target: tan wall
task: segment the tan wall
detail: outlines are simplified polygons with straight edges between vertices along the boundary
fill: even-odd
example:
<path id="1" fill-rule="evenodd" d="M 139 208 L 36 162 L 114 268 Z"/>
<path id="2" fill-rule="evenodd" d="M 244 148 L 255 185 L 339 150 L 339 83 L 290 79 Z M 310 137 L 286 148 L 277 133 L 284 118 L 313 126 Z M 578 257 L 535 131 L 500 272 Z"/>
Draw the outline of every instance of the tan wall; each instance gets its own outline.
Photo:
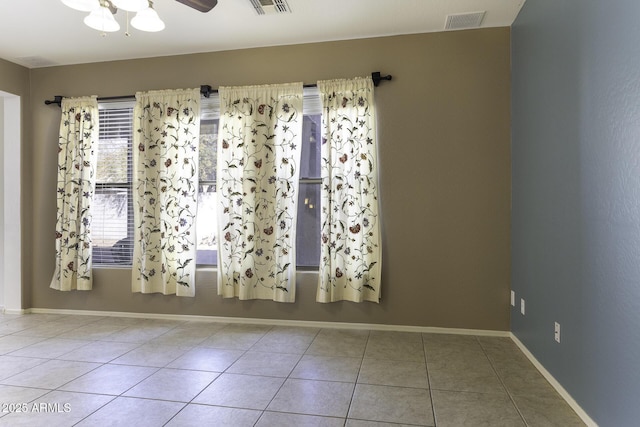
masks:
<path id="1" fill-rule="evenodd" d="M 501 28 L 289 46 L 49 68 L 32 70 L 33 153 L 28 166 L 33 172 L 33 241 L 29 266 L 33 271 L 31 307 L 208 315 L 505 330 L 509 328 L 508 292 L 509 288 L 510 170 L 510 29 Z M 77 96 L 81 95 L 116 96 L 143 90 L 187 87 L 254 84 L 299 81 L 310 83 L 323 79 L 368 75 L 372 70 L 392 74 L 394 79 L 377 88 L 380 152 L 380 182 L 384 237 L 382 303 L 315 304 L 315 274 L 299 274 L 297 301 L 293 304 L 258 301 L 223 300 L 215 294 L 215 272 L 199 271 L 195 299 L 168 296 L 131 294 L 129 269 L 96 269 L 93 292 L 62 293 L 48 289 L 54 266 L 55 184 L 56 142 L 60 113 L 58 108 L 42 104 L 55 95 Z"/>
<path id="2" fill-rule="evenodd" d="M 32 183 L 30 171 L 32 154 L 30 109 L 30 73 L 29 69 L 7 61 L 0 59 L 0 90 L 20 97 L 21 117 L 21 178 L 21 187 L 22 257 L 23 262 L 22 277 L 23 288 L 22 293 L 22 307 L 29 307 L 31 299 L 32 266 L 29 261 L 31 256 L 32 240 L 31 226 L 32 220 Z"/>

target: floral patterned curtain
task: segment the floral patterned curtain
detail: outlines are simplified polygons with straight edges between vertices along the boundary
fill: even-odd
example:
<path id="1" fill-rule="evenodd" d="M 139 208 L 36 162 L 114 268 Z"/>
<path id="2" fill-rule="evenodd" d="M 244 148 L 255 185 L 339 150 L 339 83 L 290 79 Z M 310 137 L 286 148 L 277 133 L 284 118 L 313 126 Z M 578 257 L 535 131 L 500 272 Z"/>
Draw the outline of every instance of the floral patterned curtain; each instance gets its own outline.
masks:
<path id="1" fill-rule="evenodd" d="M 345 300 L 356 302 L 368 301 L 379 302 L 380 292 L 381 256 L 380 223 L 378 207 L 377 153 L 375 120 L 374 89 L 371 77 L 346 80 L 318 81 L 323 108 L 322 125 L 321 169 L 322 179 L 321 202 L 321 253 L 319 282 L 317 293 L 317 302 L 331 302 Z"/>
<path id="2" fill-rule="evenodd" d="M 134 246 L 132 274 L 132 288 L 134 292 L 172 294 L 179 296 L 194 296 L 196 253 L 195 219 L 197 207 L 198 179 L 198 152 L 200 109 L 200 94 L 198 89 L 158 91 L 136 94 L 136 104 L 134 110 L 134 153 L 133 157 L 134 173 Z"/>
<path id="3" fill-rule="evenodd" d="M 224 297 L 237 297 L 241 299 L 270 299 L 281 302 L 293 302 L 295 298 L 295 276 L 296 272 L 295 237 L 297 214 L 298 184 L 303 116 L 302 106 L 303 90 L 301 83 L 283 85 L 219 88 L 221 108 L 218 148 L 218 191 L 221 195 L 219 205 L 218 293 Z"/>
<path id="4" fill-rule="evenodd" d="M 56 264 L 55 271 L 50 287 L 61 291 L 80 290 L 92 290 L 92 280 L 91 204 L 94 196 L 96 167 L 96 152 L 99 135 L 99 119 L 97 97 L 63 98 L 61 105 L 62 113 L 59 136 L 58 157 L 56 243 Z"/>

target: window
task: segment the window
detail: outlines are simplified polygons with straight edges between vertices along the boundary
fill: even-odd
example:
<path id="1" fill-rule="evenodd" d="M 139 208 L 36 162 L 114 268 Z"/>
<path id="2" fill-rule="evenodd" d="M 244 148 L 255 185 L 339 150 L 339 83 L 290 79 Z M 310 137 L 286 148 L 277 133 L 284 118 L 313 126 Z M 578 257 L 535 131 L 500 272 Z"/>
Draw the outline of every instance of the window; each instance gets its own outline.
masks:
<path id="1" fill-rule="evenodd" d="M 305 114 L 303 125 L 303 132 L 299 189 L 298 212 L 296 231 L 296 262 L 298 267 L 318 267 L 320 258 L 320 199 L 321 181 L 320 166 L 321 114 Z"/>
<path id="2" fill-rule="evenodd" d="M 131 265 L 133 245 L 133 220 L 132 175 L 133 102 L 124 103 L 101 103 L 99 113 L 99 135 L 96 177 L 96 189 L 93 204 L 92 226 L 93 264 L 122 265 Z"/>
<path id="3" fill-rule="evenodd" d="M 131 265 L 133 248 L 132 154 L 133 124 L 133 103 L 100 103 L 100 137 L 98 148 L 96 195 L 94 200 L 92 228 L 94 265 Z M 297 227 L 297 267 L 317 267 L 320 259 L 320 167 L 321 111 L 319 95 L 316 89 L 305 88 L 303 134 L 301 157 Z M 217 140 L 219 117 L 219 98 L 215 94 L 208 99 L 202 99 L 199 157 L 199 186 L 197 224 L 197 265 L 217 265 L 217 216 L 216 183 Z"/>

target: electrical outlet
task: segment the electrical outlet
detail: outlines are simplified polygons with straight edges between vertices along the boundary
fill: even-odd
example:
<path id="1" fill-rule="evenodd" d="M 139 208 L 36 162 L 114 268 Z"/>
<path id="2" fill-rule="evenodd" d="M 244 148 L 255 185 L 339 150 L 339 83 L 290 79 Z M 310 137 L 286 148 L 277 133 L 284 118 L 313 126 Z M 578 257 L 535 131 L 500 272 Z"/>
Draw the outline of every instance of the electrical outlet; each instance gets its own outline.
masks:
<path id="1" fill-rule="evenodd" d="M 557 322 L 555 322 L 554 331 L 554 338 L 557 343 L 560 343 L 560 324 Z"/>
<path id="2" fill-rule="evenodd" d="M 515 307 L 515 291 L 511 290 L 511 306 Z"/>
<path id="3" fill-rule="evenodd" d="M 522 297 L 520 301 L 521 303 L 521 308 L 520 306 L 521 314 L 524 315 L 525 315 L 525 301 Z"/>

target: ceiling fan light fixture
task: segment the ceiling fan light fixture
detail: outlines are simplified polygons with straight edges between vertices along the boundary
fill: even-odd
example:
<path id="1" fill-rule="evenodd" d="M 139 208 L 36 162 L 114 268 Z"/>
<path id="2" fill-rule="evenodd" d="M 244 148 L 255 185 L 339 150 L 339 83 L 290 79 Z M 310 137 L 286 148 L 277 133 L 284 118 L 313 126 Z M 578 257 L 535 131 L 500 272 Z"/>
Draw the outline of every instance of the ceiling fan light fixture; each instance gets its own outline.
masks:
<path id="1" fill-rule="evenodd" d="M 135 17 L 131 21 L 131 25 L 135 28 L 141 31 L 152 32 L 156 32 L 161 31 L 165 28 L 165 24 L 160 18 L 156 11 L 153 9 L 152 2 L 149 2 L 149 7 L 138 12 Z"/>
<path id="2" fill-rule="evenodd" d="M 149 0 L 111 0 L 111 2 L 116 8 L 131 12 L 138 12 L 148 8 L 149 6 Z"/>
<path id="3" fill-rule="evenodd" d="M 101 6 L 99 0 L 62 0 L 62 3 L 71 8 L 79 11 L 86 12 L 91 12 Z"/>
<path id="4" fill-rule="evenodd" d="M 102 5 L 97 9 L 93 10 L 86 18 L 85 16 L 84 23 L 89 27 L 99 31 L 108 32 L 114 32 L 119 30 L 120 26 L 107 6 Z"/>

